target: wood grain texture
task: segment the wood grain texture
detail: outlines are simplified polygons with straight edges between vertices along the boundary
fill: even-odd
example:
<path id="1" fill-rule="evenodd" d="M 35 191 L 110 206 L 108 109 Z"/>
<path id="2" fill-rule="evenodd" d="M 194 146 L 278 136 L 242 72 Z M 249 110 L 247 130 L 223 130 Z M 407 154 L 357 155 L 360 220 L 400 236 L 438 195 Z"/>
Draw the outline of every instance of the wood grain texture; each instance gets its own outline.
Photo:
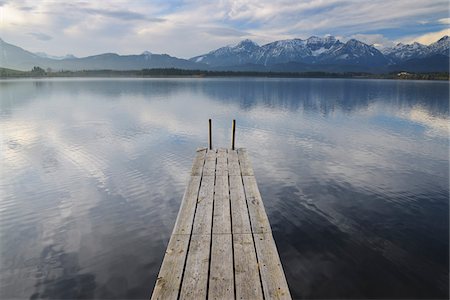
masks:
<path id="1" fill-rule="evenodd" d="M 263 233 L 261 234 L 254 234 L 254 237 L 257 254 L 261 276 L 262 283 L 265 299 L 292 299 L 289 290 L 288 286 L 281 263 L 275 243 L 271 233 Z"/>
<path id="2" fill-rule="evenodd" d="M 183 277 L 180 294 L 180 299 L 206 299 L 207 293 L 208 274 L 210 254 L 210 250 L 211 234 L 206 235 L 192 235 L 186 262 L 186 265 Z"/>
<path id="3" fill-rule="evenodd" d="M 252 234 L 233 234 L 233 241 L 235 264 L 234 262 L 235 270 L 236 299 L 263 299 L 263 295 L 255 249 Z"/>
<path id="4" fill-rule="evenodd" d="M 230 208 L 229 187 L 228 176 L 216 176 L 214 199 L 213 224 L 213 234 L 226 233 L 231 233 L 231 213 Z"/>
<path id="5" fill-rule="evenodd" d="M 230 192 L 231 211 L 232 221 L 232 233 L 251 233 L 250 223 L 244 191 L 242 180 L 242 176 L 229 176 Z"/>
<path id="6" fill-rule="evenodd" d="M 211 260 L 210 265 L 210 273 L 209 284 L 208 299 L 234 299 L 234 281 L 232 247 L 232 234 L 213 234 L 212 237 Z"/>
<path id="7" fill-rule="evenodd" d="M 244 176 L 253 176 L 254 174 L 252 166 L 250 160 L 248 156 L 247 151 L 245 148 L 239 148 L 237 151 L 241 170 L 241 174 Z"/>
<path id="8" fill-rule="evenodd" d="M 176 300 L 179 294 L 184 264 L 188 250 L 189 241 L 190 235 L 172 235 L 168 245 L 160 271 L 153 291 L 151 299 L 154 300 L 159 299 L 163 300 L 170 299 Z"/>
<path id="9" fill-rule="evenodd" d="M 228 174 L 227 150 L 222 148 L 221 148 L 217 150 L 217 155 L 216 172 L 216 176 L 227 176 Z"/>
<path id="10" fill-rule="evenodd" d="M 192 176 L 201 176 L 202 174 L 204 162 L 205 161 L 206 149 L 198 149 L 196 153 L 196 154 L 192 168 L 191 173 Z"/>
<path id="11" fill-rule="evenodd" d="M 271 232 L 271 228 L 258 187 L 256 180 L 254 176 L 242 176 L 243 180 L 246 199 L 249 212 L 252 230 L 253 233 L 262 233 Z"/>
<path id="12" fill-rule="evenodd" d="M 194 218 L 195 211 L 197 203 L 197 199 L 199 191 L 201 178 L 200 176 L 191 176 L 182 201 L 176 222 L 174 227 L 173 234 L 190 234 L 192 229 L 192 225 Z"/>
<path id="13" fill-rule="evenodd" d="M 203 176 L 213 176 L 215 175 L 216 161 L 216 150 L 209 150 L 206 152 L 205 159 L 205 163 L 203 169 Z"/>
<path id="14" fill-rule="evenodd" d="M 211 234 L 212 227 L 213 209 L 214 186 L 215 182 L 215 176 L 203 176 L 198 196 L 197 205 L 193 226 L 192 233 L 195 234 Z"/>
<path id="15" fill-rule="evenodd" d="M 230 176 L 236 176 L 241 175 L 241 168 L 240 170 L 238 155 L 236 150 L 228 150 L 228 172 Z"/>

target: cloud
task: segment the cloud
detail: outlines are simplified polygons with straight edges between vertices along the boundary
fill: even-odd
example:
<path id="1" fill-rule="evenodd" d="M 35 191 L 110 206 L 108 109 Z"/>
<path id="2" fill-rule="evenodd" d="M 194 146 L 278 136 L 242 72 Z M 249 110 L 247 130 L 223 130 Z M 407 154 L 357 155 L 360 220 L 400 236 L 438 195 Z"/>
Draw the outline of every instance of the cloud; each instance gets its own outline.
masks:
<path id="1" fill-rule="evenodd" d="M 85 56 L 104 52 L 137 53 L 148 50 L 154 53 L 164 53 L 185 58 L 196 56 L 227 44 L 234 44 L 244 38 L 250 38 L 259 44 L 263 44 L 281 39 L 298 38 L 307 38 L 312 35 L 322 36 L 326 34 L 344 37 L 360 37 L 364 42 L 382 47 L 389 46 L 392 42 L 426 35 L 445 29 L 448 23 L 448 4 L 446 0 L 436 0 L 431 2 L 403 0 L 394 1 L 376 0 L 362 3 L 356 0 L 311 0 L 307 1 L 287 0 L 278 1 L 260 0 L 225 0 L 212 2 L 207 0 L 153 1 L 132 1 L 118 0 L 107 2 L 100 2 L 76 0 L 68 2 L 43 0 L 6 1 L 0 0 L 1 19 L 0 26 L 2 38 L 33 52 L 46 52 L 55 55 L 64 55 L 69 52 L 79 56 Z M 41 44 L 34 43 L 27 38 L 30 32 L 35 32 L 36 28 L 54 38 L 43 49 Z"/>
<path id="2" fill-rule="evenodd" d="M 52 39 L 52 36 L 48 35 L 44 33 L 36 32 L 32 32 L 28 33 L 28 34 L 41 41 L 48 41 Z"/>
<path id="3" fill-rule="evenodd" d="M 441 18 L 443 19 L 439 19 L 438 22 L 442 24 L 446 24 L 446 25 L 450 24 L 450 18 Z"/>
<path id="4" fill-rule="evenodd" d="M 242 31 L 231 28 L 225 27 L 206 27 L 205 30 L 208 33 L 215 36 L 219 35 L 220 36 L 239 37 L 249 36 L 251 34 L 248 32 Z"/>
<path id="5" fill-rule="evenodd" d="M 380 34 L 354 34 L 356 35 L 351 35 L 350 38 L 353 38 L 361 41 L 367 44 L 372 45 L 373 45 L 378 48 L 382 48 L 394 46 L 395 44 L 393 41 L 385 37 L 384 35 Z"/>
<path id="6" fill-rule="evenodd" d="M 131 21 L 144 20 L 148 22 L 163 22 L 164 20 L 163 18 L 149 17 L 144 14 L 139 13 L 131 11 L 117 10 L 97 9 L 89 8 L 85 8 L 80 10 L 80 11 L 88 14 L 97 15 L 128 21 Z"/>
<path id="7" fill-rule="evenodd" d="M 400 41 L 404 43 L 409 43 L 418 42 L 425 45 L 428 45 L 437 41 L 441 38 L 446 35 L 450 35 L 450 29 L 448 28 L 440 31 L 427 33 L 422 35 L 414 36 L 409 36 L 402 39 Z"/>

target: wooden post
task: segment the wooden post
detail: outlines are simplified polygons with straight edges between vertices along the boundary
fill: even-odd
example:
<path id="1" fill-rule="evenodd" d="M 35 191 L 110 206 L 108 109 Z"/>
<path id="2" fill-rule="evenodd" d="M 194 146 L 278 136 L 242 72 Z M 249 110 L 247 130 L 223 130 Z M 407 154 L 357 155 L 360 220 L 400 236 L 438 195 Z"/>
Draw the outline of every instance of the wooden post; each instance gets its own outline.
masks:
<path id="1" fill-rule="evenodd" d="M 212 150 L 212 122 L 210 118 L 209 121 L 209 149 Z"/>
<path id="2" fill-rule="evenodd" d="M 232 150 L 235 150 L 235 128 L 236 123 L 235 119 L 233 119 L 232 124 Z"/>

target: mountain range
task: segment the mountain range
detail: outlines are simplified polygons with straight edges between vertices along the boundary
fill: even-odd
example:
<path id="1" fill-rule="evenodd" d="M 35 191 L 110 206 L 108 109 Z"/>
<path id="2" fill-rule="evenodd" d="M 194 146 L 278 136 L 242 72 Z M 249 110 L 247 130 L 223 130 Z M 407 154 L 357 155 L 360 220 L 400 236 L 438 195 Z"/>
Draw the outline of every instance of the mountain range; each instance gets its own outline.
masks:
<path id="1" fill-rule="evenodd" d="M 313 71 L 338 72 L 364 72 L 379 73 L 393 71 L 428 72 L 449 72 L 449 56 L 450 42 L 449 37 L 445 36 L 428 46 L 415 42 L 411 44 L 398 44 L 393 47 L 379 49 L 355 39 L 351 39 L 344 43 L 332 36 L 320 37 L 313 36 L 307 39 L 293 39 L 276 41 L 261 46 L 250 40 L 246 39 L 235 45 L 222 47 L 205 54 L 194 57 L 187 60 L 170 56 L 166 54 L 153 54 L 147 51 L 138 55 L 120 55 L 113 53 L 107 53 L 79 58 L 72 55 L 61 57 L 56 57 L 41 53 L 33 53 L 8 43 L 0 39 L 0 67 L 21 70 L 31 70 L 35 65 L 45 69 L 60 70 L 92 70 L 96 69 L 123 70 L 138 70 L 148 68 L 172 68 L 209 70 L 298 72 Z"/>

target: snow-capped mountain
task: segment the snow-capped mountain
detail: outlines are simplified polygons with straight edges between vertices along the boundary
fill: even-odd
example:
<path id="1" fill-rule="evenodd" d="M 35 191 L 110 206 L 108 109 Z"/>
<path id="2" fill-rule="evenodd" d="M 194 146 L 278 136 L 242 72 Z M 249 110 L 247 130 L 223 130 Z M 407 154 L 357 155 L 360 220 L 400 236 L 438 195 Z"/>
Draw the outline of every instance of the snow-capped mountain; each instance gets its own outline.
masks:
<path id="1" fill-rule="evenodd" d="M 400 43 L 392 47 L 386 48 L 382 50 L 382 53 L 389 59 L 391 63 L 397 63 L 412 59 L 418 59 L 428 57 L 434 55 L 442 55 L 449 56 L 450 41 L 448 36 L 444 36 L 439 40 L 433 43 L 428 46 L 415 42 L 411 44 L 404 44 Z"/>
<path id="2" fill-rule="evenodd" d="M 344 44 L 340 45 L 325 55 L 321 56 L 320 62 L 324 63 L 335 64 L 344 64 L 361 65 L 370 66 L 383 65 L 387 63 L 387 60 L 381 52 L 374 47 L 366 44 L 355 39 L 351 39 Z"/>
<path id="3" fill-rule="evenodd" d="M 262 64 L 266 66 L 275 64 L 293 62 L 314 63 L 319 61 L 328 54 L 340 47 L 342 43 L 331 36 L 321 38 L 313 36 L 305 40 L 299 39 L 295 39 L 276 41 L 262 46 L 257 53 L 253 56 L 254 60 L 253 63 Z"/>
<path id="4" fill-rule="evenodd" d="M 213 66 L 220 66 L 237 65 L 251 63 L 253 62 L 252 55 L 258 51 L 260 47 L 255 43 L 248 39 L 239 42 L 236 46 L 226 46 L 212 51 L 207 54 L 194 57 L 190 59 L 191 61 L 199 63 L 199 62 L 207 64 Z"/>
<path id="5" fill-rule="evenodd" d="M 385 64 L 387 60 L 380 51 L 373 47 L 356 40 L 350 40 L 344 44 L 331 35 L 323 38 L 313 36 L 305 40 L 299 39 L 294 39 L 277 41 L 260 46 L 250 40 L 246 40 L 241 42 L 235 46 L 229 46 L 217 49 L 206 54 L 192 58 L 191 61 L 202 62 L 214 67 L 219 66 L 231 66 L 245 64 L 255 64 L 267 66 L 285 63 L 296 62 L 314 64 L 352 64 L 369 65 Z"/>
<path id="6" fill-rule="evenodd" d="M 429 55 L 441 55 L 450 56 L 449 49 L 450 51 L 450 40 L 449 36 L 446 35 L 434 43 L 430 44 L 428 47 L 430 52 Z"/>
<path id="7" fill-rule="evenodd" d="M 265 65 L 265 66 L 278 63 L 284 63 L 290 61 L 297 61 L 301 62 L 311 55 L 311 51 L 306 47 L 305 41 L 298 39 L 292 39 L 290 40 L 286 40 L 276 41 L 265 45 L 259 48 L 257 52 L 252 56 L 254 63 L 261 64 Z"/>
<path id="8" fill-rule="evenodd" d="M 395 46 L 382 49 L 382 53 L 387 57 L 393 62 L 397 62 L 402 61 L 409 59 L 416 58 L 422 58 L 428 55 L 429 51 L 428 46 L 415 42 L 412 44 L 405 44 L 399 43 Z"/>

